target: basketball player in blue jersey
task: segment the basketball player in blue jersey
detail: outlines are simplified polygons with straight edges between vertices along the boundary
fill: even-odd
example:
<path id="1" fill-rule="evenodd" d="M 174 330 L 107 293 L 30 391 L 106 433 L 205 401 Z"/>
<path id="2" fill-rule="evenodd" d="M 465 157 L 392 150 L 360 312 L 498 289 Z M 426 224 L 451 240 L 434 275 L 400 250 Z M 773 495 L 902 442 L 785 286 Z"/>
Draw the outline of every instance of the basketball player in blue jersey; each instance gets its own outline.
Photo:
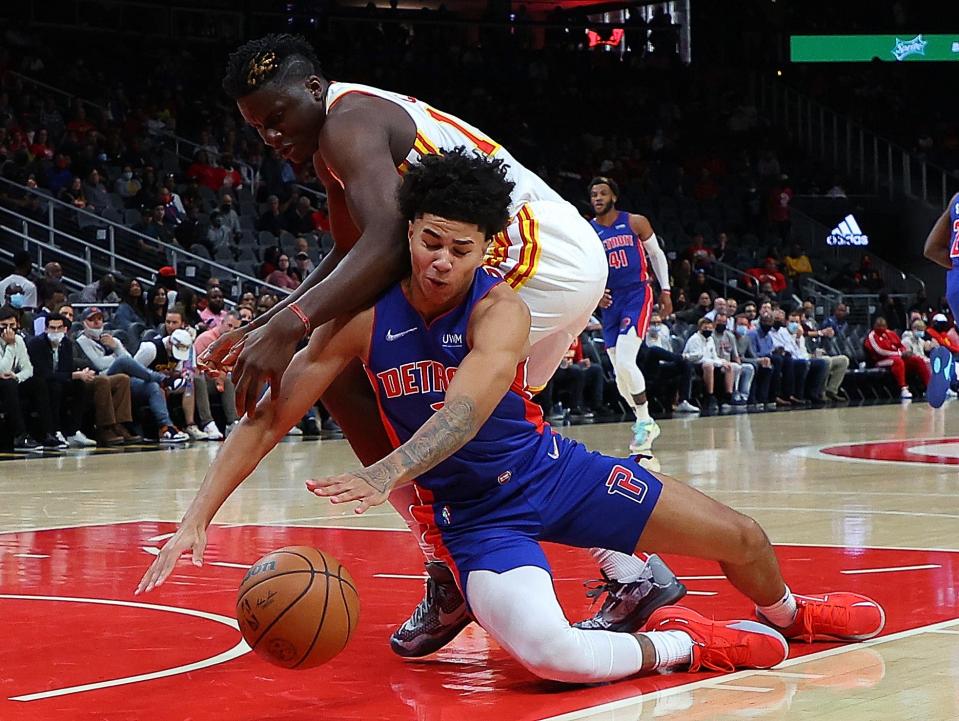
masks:
<path id="1" fill-rule="evenodd" d="M 959 323 L 959 193 L 951 199 L 948 206 L 935 223 L 925 242 L 924 253 L 926 257 L 947 269 L 946 280 L 946 296 L 955 323 Z M 959 371 L 959 365 L 948 349 L 938 345 L 930 355 L 932 375 L 927 391 L 928 402 L 935 408 L 941 407 L 947 396 L 947 392 L 954 383 Z"/>
<path id="2" fill-rule="evenodd" d="M 228 438 L 174 536 L 165 545 L 137 587 L 138 594 L 164 583 L 182 553 L 192 552 L 194 564 L 202 564 L 207 528 L 221 504 L 277 443 L 291 422 L 354 360 L 360 359 L 376 390 L 378 403 L 395 449 L 382 460 L 353 472 L 307 482 L 309 491 L 338 503 L 358 501 L 357 513 L 386 501 L 396 487 L 413 484 L 418 501 L 414 512 L 428 528 L 428 538 L 452 567 L 477 622 L 520 663 L 542 678 L 573 683 L 608 682 L 640 672 L 676 668 L 701 669 L 770 668 L 786 659 L 788 638 L 858 640 L 878 635 L 884 625 L 884 612 L 873 600 L 852 593 L 830 593 L 821 597 L 796 596 L 786 587 L 767 537 L 755 521 L 670 478 L 650 473 L 630 458 L 605 457 L 552 432 L 527 389 L 530 310 L 497 272 L 482 266 L 487 244 L 505 222 L 509 184 L 500 161 L 458 153 L 427 158 L 405 176 L 398 199 L 407 220 L 411 273 L 386 291 L 369 310 L 323 325 L 293 360 L 276 403 L 266 396 Z M 601 546 L 632 554 L 639 547 L 719 561 L 727 580 L 756 603 L 759 621 L 715 621 L 677 605 L 660 608 L 650 617 L 646 632 L 583 630 L 570 626 L 557 601 L 541 540 L 582 547 Z"/>
<path id="3" fill-rule="evenodd" d="M 619 393 L 636 415 L 629 452 L 640 453 L 651 451 L 653 441 L 660 435 L 660 426 L 649 416 L 645 379 L 637 364 L 637 357 L 648 329 L 654 298 L 649 282 L 647 254 L 660 288 L 660 312 L 666 317 L 672 312 L 667 259 L 646 216 L 619 211 L 615 206 L 619 195 L 618 185 L 611 178 L 597 177 L 590 182 L 587 190 L 595 216 L 591 223 L 603 244 L 608 262 L 607 297 L 611 304 L 602 309 L 603 334 L 607 353 L 611 358 Z"/>
<path id="4" fill-rule="evenodd" d="M 247 42 L 230 56 L 222 86 L 235 101 L 242 116 L 280 156 L 296 163 L 311 162 L 327 193 L 334 248 L 293 293 L 244 328 L 222 335 L 199 360 L 218 370 L 232 369 L 239 412 L 252 414 L 267 380 L 279 398 L 282 379 L 298 344 L 313 328 L 366 307 L 409 270 L 405 241 L 406 224 L 394 199 L 404 173 L 426 156 L 460 147 L 502 160 L 512 187 L 508 208 L 510 221 L 491 242 L 484 263 L 500 271 L 531 312 L 529 382 L 532 387 L 545 386 L 602 297 L 608 267 L 599 241 L 579 212 L 503 147 L 474 126 L 417 98 L 364 85 L 329 80 L 323 76 L 313 48 L 302 37 L 271 35 Z M 424 600 L 392 635 L 390 647 L 403 656 L 423 656 L 452 639 L 469 621 L 465 605 L 448 570 L 422 545 L 429 576 Z M 343 372 L 321 398 L 363 464 L 372 465 L 392 449 L 379 415 L 370 383 L 358 361 Z M 623 622 L 640 622 L 651 609 L 635 605 L 651 588 L 658 596 L 681 594 L 682 586 L 657 558 L 650 562 L 602 549 L 591 551 L 605 574 L 616 583 L 603 608 L 614 602 Z M 419 540 L 423 531 L 408 511 L 415 501 L 410 487 L 399 488 L 391 502 Z"/>

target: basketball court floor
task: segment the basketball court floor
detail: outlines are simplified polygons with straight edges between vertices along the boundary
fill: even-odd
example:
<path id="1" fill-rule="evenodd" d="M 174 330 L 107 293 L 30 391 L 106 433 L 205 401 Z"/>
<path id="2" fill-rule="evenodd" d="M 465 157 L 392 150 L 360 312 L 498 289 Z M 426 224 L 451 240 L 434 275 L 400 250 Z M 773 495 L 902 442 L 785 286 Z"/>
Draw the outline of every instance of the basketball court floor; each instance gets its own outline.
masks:
<path id="1" fill-rule="evenodd" d="M 204 567 L 183 563 L 163 588 L 134 598 L 137 582 L 187 506 L 218 444 L 141 452 L 79 453 L 37 459 L 9 458 L 0 462 L 0 719 L 7 721 L 89 720 L 120 721 L 367 719 L 442 721 L 465 719 L 630 721 L 645 719 L 955 720 L 959 717 L 959 409 L 955 402 L 935 412 L 923 403 L 664 421 L 657 447 L 663 470 L 759 520 L 776 545 L 788 583 L 800 594 L 842 589 L 867 593 L 885 605 L 888 623 L 882 636 L 859 645 L 792 644 L 790 659 L 773 671 L 656 674 L 605 685 L 575 688 L 539 681 L 513 661 L 474 625 L 436 656 L 418 661 L 401 660 L 389 651 L 388 636 L 422 596 L 422 564 L 416 544 L 392 509 L 383 505 L 362 516 L 309 495 L 302 483 L 309 478 L 349 469 L 356 462 L 344 441 L 285 441 L 227 503 L 210 532 Z M 241 641 L 234 618 L 235 594 L 247 566 L 269 551 L 285 545 L 312 545 L 335 555 L 350 569 L 360 593 L 362 615 L 347 650 L 323 668 L 285 672 L 258 659 Z M 716 565 L 678 557 L 666 558 L 691 591 L 683 603 L 718 618 L 750 614 L 750 605 L 725 581 Z M 598 575 L 585 551 L 550 547 L 557 591 L 571 620 L 590 612 L 582 582 Z M 596 450 L 625 454 L 626 424 L 561 428 Z"/>

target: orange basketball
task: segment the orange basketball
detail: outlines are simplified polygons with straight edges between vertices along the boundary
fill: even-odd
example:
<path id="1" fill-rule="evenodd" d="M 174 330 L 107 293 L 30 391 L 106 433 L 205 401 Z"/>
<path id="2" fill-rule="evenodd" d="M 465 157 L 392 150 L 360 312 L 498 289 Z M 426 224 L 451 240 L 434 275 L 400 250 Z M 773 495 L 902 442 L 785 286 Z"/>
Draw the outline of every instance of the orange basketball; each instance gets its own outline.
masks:
<path id="1" fill-rule="evenodd" d="M 359 600 L 355 584 L 347 569 L 331 556 L 311 547 L 292 546 L 276 550 L 259 559 L 248 571 L 239 588 L 236 609 L 240 632 L 253 651 L 271 663 L 288 669 L 306 669 L 324 664 L 343 651 L 358 620 Z"/>

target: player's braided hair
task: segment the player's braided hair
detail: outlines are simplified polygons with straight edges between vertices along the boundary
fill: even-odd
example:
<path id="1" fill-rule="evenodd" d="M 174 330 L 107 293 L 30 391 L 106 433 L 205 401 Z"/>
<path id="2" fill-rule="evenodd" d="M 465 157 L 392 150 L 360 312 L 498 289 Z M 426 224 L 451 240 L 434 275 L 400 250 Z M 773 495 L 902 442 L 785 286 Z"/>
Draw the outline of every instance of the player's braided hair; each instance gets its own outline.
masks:
<path id="1" fill-rule="evenodd" d="M 509 223 L 510 195 L 515 184 L 506 178 L 507 168 L 501 159 L 491 159 L 477 151 L 469 153 L 462 146 L 441 154 L 426 155 L 406 173 L 398 192 L 399 206 L 405 218 L 411 221 L 425 213 L 430 213 L 447 219 L 476 224 L 484 233 L 487 239 L 503 230 Z"/>
<path id="2" fill-rule="evenodd" d="M 300 35 L 280 34 L 270 34 L 260 38 L 248 41 L 229 56 L 222 86 L 227 95 L 234 99 L 247 95 L 273 82 L 281 82 L 293 76 L 307 77 L 320 72 L 320 63 L 311 44 Z"/>

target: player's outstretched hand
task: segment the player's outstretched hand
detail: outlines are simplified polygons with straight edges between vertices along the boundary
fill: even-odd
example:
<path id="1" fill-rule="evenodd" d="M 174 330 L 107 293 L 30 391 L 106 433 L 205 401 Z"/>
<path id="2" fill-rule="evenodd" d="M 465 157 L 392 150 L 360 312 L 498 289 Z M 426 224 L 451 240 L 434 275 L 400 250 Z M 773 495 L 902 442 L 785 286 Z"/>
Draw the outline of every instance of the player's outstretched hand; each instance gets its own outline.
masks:
<path id="1" fill-rule="evenodd" d="M 206 530 L 201 526 L 188 524 L 181 526 L 162 548 L 152 564 L 141 580 L 135 591 L 134 595 L 149 591 L 163 584 L 172 571 L 181 555 L 188 552 L 192 552 L 192 561 L 196 567 L 202 566 L 204 552 L 206 544 Z"/>
<path id="2" fill-rule="evenodd" d="M 604 290 L 604 293 L 599 303 L 599 307 L 602 309 L 608 309 L 612 304 L 612 297 L 611 292 L 608 288 Z"/>
<path id="3" fill-rule="evenodd" d="M 303 326 L 292 312 L 278 314 L 263 326 L 250 332 L 244 337 L 241 349 L 232 351 L 224 360 L 228 362 L 235 357 L 232 379 L 235 385 L 236 410 L 239 416 L 254 417 L 256 406 L 265 384 L 269 383 L 272 397 L 279 398 L 281 379 L 291 360 L 303 335 Z M 288 323 L 291 317 L 294 324 Z"/>
<path id="4" fill-rule="evenodd" d="M 309 491 L 319 497 L 328 497 L 333 504 L 359 500 L 359 505 L 354 509 L 355 513 L 360 514 L 372 507 L 383 503 L 387 500 L 391 486 L 382 482 L 377 478 L 370 477 L 364 470 L 356 473 L 346 473 L 307 481 L 306 486 Z"/>
<path id="5" fill-rule="evenodd" d="M 231 352 L 235 347 L 238 354 L 241 343 L 246 334 L 246 328 L 237 328 L 223 334 L 212 343 L 197 359 L 198 366 L 206 370 L 226 372 L 232 369 L 232 363 L 227 362 L 227 358 L 233 356 Z"/>

